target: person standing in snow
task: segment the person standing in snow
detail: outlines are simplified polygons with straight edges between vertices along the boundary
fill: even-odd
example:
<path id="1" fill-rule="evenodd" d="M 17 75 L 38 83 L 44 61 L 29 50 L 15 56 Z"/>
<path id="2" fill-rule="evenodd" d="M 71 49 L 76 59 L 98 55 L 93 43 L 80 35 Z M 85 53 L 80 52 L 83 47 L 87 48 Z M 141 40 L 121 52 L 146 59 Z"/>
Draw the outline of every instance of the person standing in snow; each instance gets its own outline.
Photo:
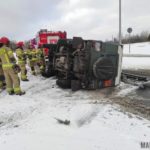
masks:
<path id="1" fill-rule="evenodd" d="M 37 63 L 36 50 L 32 44 L 30 44 L 28 48 L 27 50 L 26 48 L 26 54 L 29 61 L 29 67 L 30 65 L 32 75 L 36 75 L 35 67 Z"/>
<path id="2" fill-rule="evenodd" d="M 44 54 L 42 46 L 41 42 L 40 44 L 39 42 L 38 47 L 36 50 L 37 62 L 38 67 L 39 66 L 41 74 L 43 73 L 45 69 L 45 65 Z"/>
<path id="3" fill-rule="evenodd" d="M 22 42 L 18 42 L 17 44 L 16 55 L 18 59 L 18 64 L 21 70 L 21 80 L 24 81 L 30 81 L 27 79 L 27 75 L 26 62 L 26 54 L 25 54 L 23 49 L 24 43 Z"/>
<path id="4" fill-rule="evenodd" d="M 13 54 L 12 50 L 8 47 L 9 43 L 9 39 L 6 37 L 2 37 L 0 40 L 0 41 L 2 44 L 0 48 L 0 58 L 2 62 L 2 67 L 3 69 L 6 82 L 6 87 L 7 91 L 9 94 L 10 95 L 16 94 L 17 95 L 22 95 L 26 93 L 22 91 L 20 87 L 20 80 L 17 73 L 16 72 L 16 71 L 18 68 L 16 64 L 16 61 Z"/>

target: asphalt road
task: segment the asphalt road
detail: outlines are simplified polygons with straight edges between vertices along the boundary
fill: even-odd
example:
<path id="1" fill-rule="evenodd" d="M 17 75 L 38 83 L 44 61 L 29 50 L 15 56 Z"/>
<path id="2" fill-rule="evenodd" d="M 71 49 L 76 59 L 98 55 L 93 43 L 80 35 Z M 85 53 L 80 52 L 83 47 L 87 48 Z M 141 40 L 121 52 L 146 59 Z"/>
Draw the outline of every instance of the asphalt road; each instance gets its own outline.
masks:
<path id="1" fill-rule="evenodd" d="M 127 112 L 129 112 L 145 118 L 149 120 L 150 120 L 150 88 L 149 88 L 142 90 L 135 86 L 129 84 L 121 83 L 122 84 L 116 87 L 107 88 L 91 92 L 90 92 L 94 100 L 98 100 L 95 102 L 95 101 L 92 103 L 108 103 L 116 105 L 116 104 L 120 106 L 122 111 Z M 123 94 L 120 94 L 121 93 Z"/>

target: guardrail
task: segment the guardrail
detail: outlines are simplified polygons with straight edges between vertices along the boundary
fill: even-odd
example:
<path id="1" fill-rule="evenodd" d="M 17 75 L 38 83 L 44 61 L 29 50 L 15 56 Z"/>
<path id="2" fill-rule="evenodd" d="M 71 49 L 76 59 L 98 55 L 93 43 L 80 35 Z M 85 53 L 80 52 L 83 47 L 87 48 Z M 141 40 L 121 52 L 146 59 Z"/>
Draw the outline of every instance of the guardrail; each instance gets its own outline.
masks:
<path id="1" fill-rule="evenodd" d="M 123 57 L 150 57 L 150 54 L 123 54 Z"/>

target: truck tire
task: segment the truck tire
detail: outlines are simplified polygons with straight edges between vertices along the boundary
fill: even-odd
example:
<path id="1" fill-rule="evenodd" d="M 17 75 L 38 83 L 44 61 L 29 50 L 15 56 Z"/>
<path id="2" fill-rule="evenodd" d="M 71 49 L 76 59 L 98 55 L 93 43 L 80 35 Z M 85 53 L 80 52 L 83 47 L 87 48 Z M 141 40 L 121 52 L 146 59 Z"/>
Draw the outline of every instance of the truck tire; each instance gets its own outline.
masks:
<path id="1" fill-rule="evenodd" d="M 71 80 L 71 87 L 72 91 L 77 91 L 81 89 L 82 88 L 81 83 L 81 81 L 79 80 Z"/>
<path id="2" fill-rule="evenodd" d="M 60 87 L 64 89 L 68 89 L 71 88 L 71 80 L 63 79 L 58 79 L 56 82 L 56 84 Z"/>
<path id="3" fill-rule="evenodd" d="M 42 76 L 47 78 L 50 77 L 54 76 L 55 75 L 55 71 L 53 70 L 48 70 L 43 72 L 42 71 Z"/>

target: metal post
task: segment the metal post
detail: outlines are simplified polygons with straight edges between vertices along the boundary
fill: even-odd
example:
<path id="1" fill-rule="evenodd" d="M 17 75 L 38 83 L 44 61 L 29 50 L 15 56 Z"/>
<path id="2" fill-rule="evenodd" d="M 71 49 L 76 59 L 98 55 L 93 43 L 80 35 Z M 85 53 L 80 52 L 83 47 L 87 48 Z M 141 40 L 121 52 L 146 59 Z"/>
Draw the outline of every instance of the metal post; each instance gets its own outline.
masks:
<path id="1" fill-rule="evenodd" d="M 119 45 L 123 44 L 122 43 L 121 36 L 121 31 L 122 33 L 121 29 L 122 27 L 121 23 L 122 25 L 121 14 L 121 0 L 119 0 Z"/>
<path id="2" fill-rule="evenodd" d="M 131 41 L 131 37 L 130 39 L 131 35 L 132 29 L 130 26 L 127 30 L 127 31 L 129 34 L 129 54 L 130 52 L 130 48 L 131 46 L 130 45 Z"/>
<path id="3" fill-rule="evenodd" d="M 129 55 L 130 53 L 130 32 L 129 34 Z"/>

